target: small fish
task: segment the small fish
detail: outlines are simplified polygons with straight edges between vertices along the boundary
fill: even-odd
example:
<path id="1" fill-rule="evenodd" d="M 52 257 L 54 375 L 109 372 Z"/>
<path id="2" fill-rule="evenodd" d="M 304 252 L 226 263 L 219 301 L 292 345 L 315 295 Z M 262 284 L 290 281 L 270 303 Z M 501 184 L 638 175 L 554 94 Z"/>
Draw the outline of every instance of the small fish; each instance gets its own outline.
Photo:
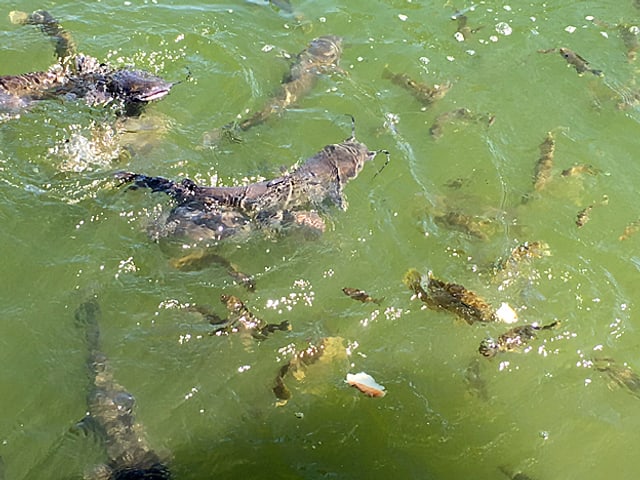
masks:
<path id="1" fill-rule="evenodd" d="M 555 321 L 550 324 L 544 326 L 540 326 L 536 324 L 532 324 L 515 327 L 499 336 L 497 340 L 490 337 L 485 339 L 481 342 L 478 350 L 480 354 L 490 359 L 500 352 L 511 352 L 516 351 L 524 347 L 530 341 L 536 338 L 538 331 L 552 329 L 559 325 L 560 321 Z"/>
<path id="2" fill-rule="evenodd" d="M 489 127 L 495 123 L 495 116 L 491 115 L 480 115 L 472 113 L 468 108 L 460 108 L 454 110 L 442 113 L 435 119 L 429 130 L 430 135 L 435 139 L 440 138 L 443 134 L 443 127 L 447 124 L 461 121 L 465 123 L 469 123 L 473 122 L 478 123 L 486 123 Z"/>
<path id="3" fill-rule="evenodd" d="M 228 275 L 232 277 L 238 283 L 250 291 L 255 291 L 255 281 L 253 277 L 238 270 L 234 264 L 222 256 L 205 249 L 197 249 L 192 252 L 181 257 L 170 260 L 171 266 L 179 270 L 188 271 L 200 270 L 212 264 L 216 264 L 224 267 L 227 271 Z"/>
<path id="4" fill-rule="evenodd" d="M 346 351 L 342 337 L 325 337 L 315 344 L 310 344 L 306 347 L 300 350 L 295 351 L 290 360 L 283 365 L 278 371 L 275 381 L 275 385 L 272 389 L 278 400 L 277 406 L 284 406 L 293 394 L 284 382 L 286 376 L 290 374 L 299 381 L 306 377 L 306 369 L 320 361 L 329 361 L 335 358 L 346 358 Z"/>
<path id="5" fill-rule="evenodd" d="M 626 389 L 633 395 L 640 398 L 640 377 L 630 367 L 625 364 L 621 366 L 616 363 L 612 358 L 595 358 L 592 360 L 593 366 L 596 370 L 606 373 L 610 377 L 612 384 Z"/>
<path id="6" fill-rule="evenodd" d="M 483 400 L 488 400 L 489 398 L 486 383 L 480 371 L 480 362 L 478 358 L 474 357 L 465 370 L 464 377 L 468 392 L 472 395 L 478 397 Z"/>
<path id="7" fill-rule="evenodd" d="M 594 203 L 590 205 L 579 211 L 576 217 L 576 221 L 575 222 L 578 228 L 582 227 L 590 220 L 590 216 L 591 212 L 595 206 L 606 205 L 608 204 L 608 196 L 604 195 L 602 200 L 600 202 Z"/>
<path id="8" fill-rule="evenodd" d="M 628 239 L 633 235 L 640 231 L 640 220 L 636 220 L 628 225 L 624 230 L 622 234 L 619 238 L 619 241 L 623 241 Z"/>
<path id="9" fill-rule="evenodd" d="M 590 219 L 590 213 L 593 208 L 593 205 L 589 205 L 578 213 L 575 222 L 578 228 L 580 228 L 584 226 Z"/>
<path id="10" fill-rule="evenodd" d="M 468 18 L 465 14 L 460 12 L 456 12 L 456 14 L 452 15 L 451 19 L 455 21 L 457 20 L 457 27 L 455 36 L 456 40 L 460 41 L 464 41 L 469 39 L 471 35 L 475 33 L 481 29 L 481 26 L 473 29 L 468 26 Z"/>
<path id="11" fill-rule="evenodd" d="M 288 321 L 284 321 L 278 324 L 270 324 L 265 322 L 252 313 L 238 297 L 231 295 L 222 294 L 220 300 L 226 307 L 228 311 L 228 318 L 221 323 L 214 324 L 215 329 L 209 335 L 221 336 L 245 330 L 250 332 L 251 336 L 258 340 L 263 340 L 270 334 L 276 331 L 290 331 L 291 327 Z M 211 318 L 217 319 L 221 318 L 214 314 Z"/>
<path id="12" fill-rule="evenodd" d="M 571 176 L 582 175 L 580 174 L 597 175 L 600 171 L 594 167 L 590 165 L 584 164 L 576 165 L 562 171 L 561 175 L 566 177 Z"/>
<path id="13" fill-rule="evenodd" d="M 384 68 L 382 76 L 385 79 L 389 79 L 394 83 L 408 90 L 419 102 L 423 104 L 425 108 L 431 106 L 434 102 L 443 98 L 451 88 L 452 84 L 448 82 L 431 86 L 424 83 L 420 83 L 414 80 L 405 74 L 395 74 L 386 67 Z"/>
<path id="14" fill-rule="evenodd" d="M 538 191 L 542 190 L 548 183 L 551 179 L 551 174 L 554 160 L 555 144 L 555 140 L 552 133 L 548 132 L 544 140 L 539 146 L 540 152 L 540 156 L 536 164 L 534 172 L 534 189 Z"/>
<path id="15" fill-rule="evenodd" d="M 573 51 L 567 48 L 555 48 L 543 50 L 538 50 L 539 53 L 546 53 L 559 52 L 569 65 L 573 66 L 578 73 L 579 76 L 586 72 L 589 72 L 597 76 L 602 76 L 604 75 L 602 71 L 591 68 L 589 63 L 582 57 Z"/>
<path id="16" fill-rule="evenodd" d="M 493 226 L 491 220 L 481 217 L 468 215 L 458 211 L 450 211 L 443 215 L 435 216 L 434 220 L 438 223 L 457 230 L 484 241 L 488 240 Z"/>
<path id="17" fill-rule="evenodd" d="M 507 257 L 495 263 L 494 269 L 496 273 L 501 272 L 506 272 L 508 276 L 513 276 L 517 274 L 519 265 L 524 261 L 528 261 L 550 255 L 549 245 L 545 242 L 539 241 L 528 242 L 528 241 L 520 244 L 513 248 Z"/>
<path id="18" fill-rule="evenodd" d="M 359 289 L 354 288 L 344 287 L 342 290 L 346 295 L 355 300 L 357 300 L 363 303 L 374 303 L 380 305 L 383 299 L 377 299 L 372 297 L 364 291 Z"/>
<path id="19" fill-rule="evenodd" d="M 458 284 L 444 282 L 435 278 L 429 273 L 428 283 L 426 292 L 421 285 L 421 276 L 417 270 L 411 268 L 403 277 L 403 283 L 422 301 L 430 308 L 436 310 L 445 310 L 451 312 L 471 325 L 476 322 L 492 322 L 496 320 L 496 313 L 495 309 L 475 293 Z"/>

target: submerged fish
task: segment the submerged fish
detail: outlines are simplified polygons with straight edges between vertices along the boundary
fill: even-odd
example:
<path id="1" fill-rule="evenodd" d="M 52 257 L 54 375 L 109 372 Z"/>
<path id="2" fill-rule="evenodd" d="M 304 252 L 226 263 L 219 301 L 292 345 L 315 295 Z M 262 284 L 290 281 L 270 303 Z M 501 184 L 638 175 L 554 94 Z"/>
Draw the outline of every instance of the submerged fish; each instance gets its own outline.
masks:
<path id="1" fill-rule="evenodd" d="M 278 371 L 275 381 L 275 385 L 272 390 L 278 399 L 278 406 L 285 405 L 292 395 L 290 390 L 284 382 L 286 376 L 291 375 L 298 380 L 302 380 L 306 375 L 306 369 L 310 366 L 315 364 L 321 360 L 329 361 L 337 357 L 342 357 L 346 358 L 346 350 L 343 344 L 343 339 L 339 337 L 326 337 L 314 344 L 309 343 L 305 348 L 295 351 L 291 357 Z"/>
<path id="2" fill-rule="evenodd" d="M 533 478 L 521 472 L 515 472 L 512 470 L 504 466 L 500 466 L 499 469 L 500 471 L 512 480 L 534 480 Z"/>
<path id="3" fill-rule="evenodd" d="M 531 242 L 524 242 L 513 248 L 507 257 L 497 262 L 494 269 L 496 273 L 502 272 L 506 272 L 510 275 L 515 275 L 519 265 L 523 262 L 528 261 L 550 255 L 549 245 L 545 242 L 539 241 L 535 241 Z"/>
<path id="4" fill-rule="evenodd" d="M 399 85 L 407 90 L 425 107 L 431 106 L 434 102 L 443 98 L 451 88 L 452 84 L 448 82 L 431 86 L 424 83 L 417 82 L 405 74 L 394 74 L 386 66 L 382 73 L 383 78 L 391 80 L 395 84 Z"/>
<path id="5" fill-rule="evenodd" d="M 490 235 L 494 233 L 494 224 L 490 219 L 478 216 L 468 215 L 459 211 L 450 211 L 442 215 L 438 215 L 434 216 L 434 220 L 438 223 L 484 241 L 489 239 Z"/>
<path id="6" fill-rule="evenodd" d="M 372 297 L 364 291 L 359 289 L 346 287 L 342 289 L 343 293 L 353 299 L 359 301 L 363 303 L 374 303 L 380 305 L 383 299 L 377 299 Z"/>
<path id="7" fill-rule="evenodd" d="M 287 108 L 309 93 L 315 84 L 319 75 L 333 69 L 337 69 L 342 52 L 342 38 L 334 35 L 327 35 L 313 39 L 306 49 L 299 53 L 288 74 L 281 85 L 276 95 L 267 102 L 266 106 L 249 117 L 237 122 L 233 122 L 220 129 L 205 134 L 205 143 L 210 143 L 217 140 L 224 135 L 233 138 L 233 130 L 248 131 L 251 127 L 261 124 L 273 115 L 281 113 Z"/>
<path id="8" fill-rule="evenodd" d="M 292 330 L 289 322 L 285 320 L 278 324 L 273 324 L 267 323 L 252 313 L 238 297 L 231 295 L 222 294 L 220 299 L 228 311 L 228 318 L 220 323 L 214 323 L 215 328 L 211 333 L 211 335 L 219 336 L 238 332 L 242 330 L 250 332 L 251 336 L 259 340 L 265 339 L 271 333 L 278 331 L 287 331 Z M 216 316 L 213 316 L 214 319 L 220 319 Z"/>
<path id="9" fill-rule="evenodd" d="M 492 322 L 497 319 L 495 309 L 475 293 L 458 284 L 444 282 L 433 277 L 430 272 L 426 291 L 421 285 L 422 277 L 416 269 L 411 269 L 404 275 L 403 282 L 422 301 L 430 308 L 436 310 L 445 310 L 451 312 L 471 325 L 476 322 Z"/>
<path id="10" fill-rule="evenodd" d="M 604 76 L 603 71 L 591 68 L 589 63 L 582 57 L 573 51 L 567 48 L 562 48 L 555 48 L 543 50 L 538 50 L 539 53 L 546 53 L 559 52 L 561 56 L 565 59 L 567 63 L 575 68 L 579 75 L 581 75 L 586 72 L 592 73 L 593 75 L 600 76 Z"/>
<path id="11" fill-rule="evenodd" d="M 519 350 L 526 346 L 528 342 L 536 338 L 538 331 L 547 330 L 551 329 L 559 325 L 560 321 L 555 321 L 550 324 L 544 326 L 540 326 L 536 324 L 532 324 L 515 327 L 499 336 L 497 340 L 489 337 L 480 342 L 479 353 L 487 358 L 491 358 L 501 352 L 511 352 Z"/>
<path id="12" fill-rule="evenodd" d="M 640 376 L 634 372 L 627 364 L 621 365 L 617 364 L 612 358 L 594 358 L 592 361 L 594 369 L 606 373 L 612 382 L 610 385 L 624 388 L 635 397 L 640 398 Z"/>
<path id="13" fill-rule="evenodd" d="M 90 478 L 102 480 L 145 479 L 169 479 L 171 475 L 169 469 L 161 458 L 148 444 L 142 425 L 136 422 L 134 412 L 135 398 L 123 387 L 116 382 L 107 358 L 100 350 L 100 308 L 94 298 L 80 305 L 76 311 L 75 316 L 77 325 L 83 329 L 89 352 L 88 364 L 92 390 L 87 399 L 87 416 L 82 422 L 97 431 L 104 439 L 108 463 L 95 468 Z"/>
<path id="14" fill-rule="evenodd" d="M 551 178 L 551 174 L 553 166 L 555 147 L 555 140 L 551 132 L 548 132 L 544 140 L 539 146 L 540 152 L 540 156 L 536 165 L 534 173 L 534 188 L 537 192 L 541 190 L 547 185 Z"/>
<path id="15" fill-rule="evenodd" d="M 429 129 L 430 136 L 435 139 L 439 139 L 443 134 L 443 127 L 449 123 L 461 121 L 467 123 L 473 122 L 478 123 L 486 123 L 489 127 L 495 123 L 495 116 L 491 115 L 483 115 L 475 114 L 466 108 L 460 108 L 439 114 Z"/>
<path id="16" fill-rule="evenodd" d="M 576 165 L 569 168 L 563 170 L 561 174 L 566 177 L 571 176 L 582 175 L 580 174 L 596 175 L 600 172 L 598 169 L 590 165 L 584 164 Z"/>
<path id="17" fill-rule="evenodd" d="M 619 241 L 623 241 L 628 239 L 633 235 L 640 231 L 640 220 L 637 220 L 633 222 L 626 226 L 623 232 L 619 237 Z"/>

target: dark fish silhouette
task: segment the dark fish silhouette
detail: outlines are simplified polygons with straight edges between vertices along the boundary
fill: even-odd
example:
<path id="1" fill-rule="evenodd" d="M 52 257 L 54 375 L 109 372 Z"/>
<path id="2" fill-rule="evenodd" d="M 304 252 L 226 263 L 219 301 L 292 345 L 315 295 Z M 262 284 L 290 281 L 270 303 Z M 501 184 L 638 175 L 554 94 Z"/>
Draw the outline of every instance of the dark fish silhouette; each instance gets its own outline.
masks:
<path id="1" fill-rule="evenodd" d="M 136 422 L 134 413 L 135 397 L 115 381 L 112 370 L 106 357 L 100 350 L 100 309 L 96 299 L 91 299 L 81 304 L 76 311 L 75 316 L 78 327 L 83 328 L 89 353 L 88 361 L 89 375 L 92 385 L 91 391 L 87 398 L 87 416 L 82 422 L 92 428 L 103 438 L 109 463 L 94 468 L 91 478 L 102 480 L 147 479 L 170 479 L 170 471 L 158 454 L 148 444 L 142 425 Z"/>

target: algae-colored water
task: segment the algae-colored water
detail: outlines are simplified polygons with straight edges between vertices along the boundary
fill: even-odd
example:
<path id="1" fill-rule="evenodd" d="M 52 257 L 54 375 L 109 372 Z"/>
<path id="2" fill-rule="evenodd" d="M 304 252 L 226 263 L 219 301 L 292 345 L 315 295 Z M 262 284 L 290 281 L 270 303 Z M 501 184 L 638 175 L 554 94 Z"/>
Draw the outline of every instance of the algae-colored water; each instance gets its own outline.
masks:
<path id="1" fill-rule="evenodd" d="M 52 44 L 35 27 L 11 25 L 8 11 L 46 8 L 72 33 L 81 51 L 116 65 L 134 65 L 180 83 L 125 134 L 113 135 L 114 112 L 68 100 L 44 102 L 0 123 L 0 361 L 0 451 L 7 479 L 78 478 L 106 459 L 97 437 L 73 427 L 87 411 L 86 346 L 74 322 L 74 309 L 93 293 L 101 304 L 103 348 L 119 381 L 137 398 L 136 417 L 154 448 L 166 458 L 176 479 L 231 478 L 418 478 L 423 479 L 506 478 L 500 467 L 538 479 L 637 479 L 638 393 L 615 387 L 605 373 L 589 367 L 591 358 L 607 357 L 640 373 L 637 293 L 640 235 L 618 239 L 640 216 L 637 206 L 639 113 L 634 96 L 638 63 L 630 60 L 620 30 L 640 23 L 640 11 L 632 1 L 528 2 L 321 1 L 291 1 L 293 12 L 259 1 L 0 2 L 0 75 L 42 70 L 54 63 Z M 320 239 L 260 239 L 221 250 L 233 263 L 256 278 L 256 291 L 249 294 L 216 265 L 185 272 L 169 265 L 178 247 L 152 241 L 146 230 L 172 206 L 165 196 L 121 188 L 111 178 L 118 169 L 226 185 L 277 176 L 284 169 L 351 135 L 348 113 L 355 117 L 357 137 L 372 149 L 388 149 L 391 162 L 374 178 L 385 159 L 381 154 L 346 188 L 348 211 L 330 210 L 326 216 L 328 229 Z M 467 325 L 449 313 L 424 309 L 401 281 L 409 267 L 467 287 L 497 307 L 504 301 L 517 311 L 520 323 L 561 321 L 560 328 L 540 334 L 525 351 L 485 359 L 476 352 L 481 339 L 506 332 L 508 325 Z M 204 134 L 262 106 L 278 87 L 294 55 L 316 36 L 340 35 L 346 40 L 340 70 L 321 76 L 311 92 L 282 114 L 242 134 L 242 142 L 203 146 Z M 251 310 L 273 324 L 287 319 L 293 328 L 260 341 L 242 335 L 215 337 L 205 319 L 184 306 L 209 304 L 222 315 L 221 293 L 239 295 Z M 342 338 L 349 358 L 312 365 L 303 380 L 286 379 L 293 398 L 279 407 L 271 389 L 291 345 L 299 348 L 328 336 Z M 490 266 L 524 241 L 546 241 L 551 254 L 522 264 L 508 283 L 493 279 Z M 407 91 L 382 76 L 386 68 L 429 85 L 451 83 L 448 95 L 425 108 Z M 533 176 L 547 132 L 554 134 L 555 152 L 548 184 L 534 192 Z M 369 398 L 344 383 L 346 373 L 367 372 L 388 389 L 384 398 Z M 572 48 L 605 76 L 580 75 L 558 54 L 537 51 L 561 47 Z M 436 140 L 428 131 L 439 114 L 466 107 L 481 120 L 447 122 Z M 481 222 L 484 234 L 474 235 L 438 220 L 449 212 L 462 212 Z M 341 292 L 348 285 L 384 298 L 382 305 L 357 303 Z M 455 9 L 465 9 L 470 31 L 456 36 Z M 560 172 L 574 165 L 592 165 L 593 172 L 564 177 Z M 578 229 L 575 216 L 590 205 L 590 221 Z"/>

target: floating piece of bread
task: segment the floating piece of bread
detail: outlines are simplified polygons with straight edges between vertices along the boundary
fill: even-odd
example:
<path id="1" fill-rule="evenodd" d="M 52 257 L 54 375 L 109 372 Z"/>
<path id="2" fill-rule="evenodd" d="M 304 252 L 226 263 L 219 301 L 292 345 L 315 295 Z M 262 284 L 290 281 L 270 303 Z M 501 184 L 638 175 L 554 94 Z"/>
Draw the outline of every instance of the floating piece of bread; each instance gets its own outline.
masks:
<path id="1" fill-rule="evenodd" d="M 385 387 L 379 384 L 368 374 L 361 372 L 356 374 L 347 374 L 346 381 L 349 385 L 356 388 L 366 395 L 372 397 L 382 397 L 386 395 Z"/>

